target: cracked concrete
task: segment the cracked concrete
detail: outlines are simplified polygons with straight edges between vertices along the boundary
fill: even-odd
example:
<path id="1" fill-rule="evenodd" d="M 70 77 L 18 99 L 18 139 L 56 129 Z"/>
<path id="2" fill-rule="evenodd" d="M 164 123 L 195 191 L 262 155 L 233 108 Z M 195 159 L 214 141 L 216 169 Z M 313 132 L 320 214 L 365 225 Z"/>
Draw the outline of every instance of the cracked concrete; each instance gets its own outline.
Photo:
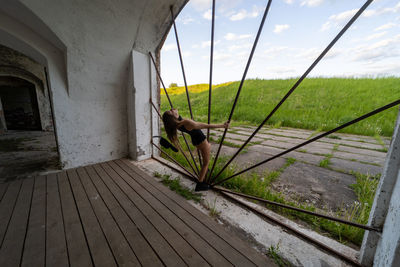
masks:
<path id="1" fill-rule="evenodd" d="M 381 137 L 384 147 L 379 141 L 372 137 L 336 133 L 330 137 L 326 137 L 268 162 L 254 169 L 259 175 L 268 175 L 269 172 L 279 170 L 284 166 L 288 158 L 297 159 L 295 164 L 283 170 L 279 178 L 271 185 L 278 191 L 293 199 L 311 203 L 320 208 L 324 207 L 334 211 L 351 204 L 358 199 L 349 186 L 357 181 L 353 172 L 375 175 L 380 174 L 387 154 L 381 151 L 390 144 L 390 138 Z M 300 129 L 284 128 L 274 129 L 263 127 L 251 142 L 257 142 L 246 147 L 247 153 L 241 153 L 234 161 L 239 171 L 306 141 L 311 137 L 321 133 Z M 251 135 L 256 127 L 233 127 L 229 130 L 235 134 L 228 133 L 225 140 L 236 145 L 240 145 Z M 238 148 L 223 145 L 222 154 L 227 157 L 234 154 Z M 215 140 L 223 134 L 221 130 L 212 131 Z M 212 147 L 214 154 L 218 146 L 215 143 Z"/>

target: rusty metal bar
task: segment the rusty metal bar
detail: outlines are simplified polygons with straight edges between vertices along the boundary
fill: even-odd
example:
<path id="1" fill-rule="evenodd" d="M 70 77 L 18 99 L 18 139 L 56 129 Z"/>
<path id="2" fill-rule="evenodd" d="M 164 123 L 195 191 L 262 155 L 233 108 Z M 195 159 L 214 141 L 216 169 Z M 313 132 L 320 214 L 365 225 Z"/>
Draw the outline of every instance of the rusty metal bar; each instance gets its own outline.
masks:
<path id="1" fill-rule="evenodd" d="M 180 61 L 182 71 L 184 82 L 185 88 L 188 104 L 189 109 L 192 121 L 194 119 L 191 106 L 189 94 L 187 85 L 185 72 L 184 68 L 182 55 L 180 45 L 177 31 L 175 21 L 175 19 L 172 6 L 170 6 L 170 10 L 173 24 L 175 34 L 178 50 Z"/>
<path id="2" fill-rule="evenodd" d="M 323 51 L 319 56 L 311 65 L 292 87 L 288 92 L 275 107 L 258 127 L 248 138 L 223 167 L 218 174 L 214 177 L 213 181 L 215 181 L 218 177 L 225 169 L 236 157 L 244 148 L 257 133 L 262 127 L 272 116 L 286 100 L 300 84 L 328 52 L 347 30 L 357 19 L 369 5 L 373 0 L 370 0 L 366 2 L 352 18 L 343 28 L 331 42 Z"/>
<path id="3" fill-rule="evenodd" d="M 251 62 L 260 36 L 269 10 L 271 5 L 272 0 L 269 0 L 265 9 L 264 14 L 257 33 L 256 37 L 254 41 L 253 46 L 246 65 L 238 90 L 230 113 L 228 118 L 228 122 L 232 121 L 231 120 L 242 88 Z M 211 177 L 220 153 L 221 148 L 226 135 L 228 129 L 226 128 L 225 128 L 221 139 L 219 145 L 210 173 L 207 179 L 209 181 Z"/>
<path id="4" fill-rule="evenodd" d="M 221 194 L 226 197 L 238 203 L 248 209 L 254 212 L 260 216 L 265 218 L 289 230 L 298 236 L 317 246 L 318 247 L 323 249 L 337 257 L 355 266 L 361 267 L 362 266 L 359 262 L 340 252 L 335 250 L 323 243 L 305 234 L 293 227 L 280 221 L 273 217 L 269 215 L 258 210 L 244 202 L 226 193 L 227 192 L 220 191 Z"/>
<path id="5" fill-rule="evenodd" d="M 159 151 L 165 155 L 172 161 L 188 173 L 190 176 L 191 177 L 197 180 L 193 174 L 188 170 L 184 167 L 178 162 L 165 152 L 152 141 L 151 140 L 151 144 L 155 146 Z"/>
<path id="6" fill-rule="evenodd" d="M 280 153 L 267 159 L 256 164 L 243 170 L 228 177 L 213 184 L 213 185 L 217 185 L 222 183 L 236 176 L 248 171 L 261 165 L 267 162 L 279 157 L 299 148 L 315 141 L 323 137 L 340 130 L 344 128 L 360 121 L 385 110 L 400 104 L 400 99 L 389 104 L 375 110 L 344 124 L 327 132 L 317 136 L 307 141 L 295 146 Z"/>
<path id="7" fill-rule="evenodd" d="M 162 79 L 156 64 L 154 59 L 150 51 L 149 53 L 150 57 L 156 71 L 158 78 L 159 78 L 164 90 L 168 100 L 171 108 L 173 108 L 173 105 L 168 94 L 164 83 Z"/>
<path id="8" fill-rule="evenodd" d="M 236 195 L 258 201 L 287 209 L 289 209 L 300 212 L 330 220 L 338 222 L 349 225 L 366 230 L 370 231 L 374 231 L 381 232 L 382 230 L 374 227 L 356 223 L 331 216 L 318 213 L 298 208 L 288 205 L 268 200 L 263 199 L 258 197 L 251 196 L 246 194 L 236 192 L 220 187 L 212 187 L 219 191 L 221 191 Z"/>
<path id="9" fill-rule="evenodd" d="M 192 181 L 197 182 L 198 180 L 191 176 L 190 176 L 182 170 L 179 169 L 170 165 L 165 162 L 164 162 L 158 158 L 154 156 L 152 156 L 152 160 L 153 159 L 164 165 L 169 168 L 172 169 L 177 172 L 191 179 Z"/>
<path id="10" fill-rule="evenodd" d="M 183 132 L 181 132 L 182 135 L 184 139 L 188 149 L 192 158 L 194 163 L 197 170 L 197 173 L 196 171 L 193 167 L 189 160 L 190 159 L 187 159 L 186 155 L 183 150 L 182 151 L 180 144 L 177 148 L 184 156 L 187 161 L 189 165 L 193 171 L 197 176 L 199 173 L 199 171 L 196 163 L 193 156 L 189 145 L 187 141 Z M 153 107 L 157 112 L 160 117 L 161 119 L 162 117 L 158 110 L 150 98 L 150 103 L 151 103 Z M 178 141 L 179 143 L 179 140 Z"/>
<path id="11" fill-rule="evenodd" d="M 198 176 L 200 172 L 198 168 L 197 164 L 193 155 L 191 149 L 185 136 L 184 132 L 181 132 L 183 138 L 190 154 L 196 169 L 197 170 L 193 170 Z M 191 165 L 190 162 L 189 164 Z"/>
<path id="12" fill-rule="evenodd" d="M 150 102 L 153 107 L 156 111 L 160 118 L 161 119 L 162 119 L 162 115 L 160 113 L 158 109 L 154 104 L 150 98 Z"/>
<path id="13" fill-rule="evenodd" d="M 210 46 L 211 44 L 210 51 L 210 65 L 209 84 L 209 90 L 208 109 L 208 124 L 210 124 L 211 106 L 212 85 L 213 63 L 214 41 L 215 12 L 215 0 L 213 0 L 212 5 L 212 14 L 211 33 L 211 41 Z M 207 128 L 207 141 L 209 141 L 210 130 L 211 129 Z"/>
<path id="14" fill-rule="evenodd" d="M 169 102 L 171 108 L 174 108 L 167 91 L 165 87 L 164 83 L 158 70 L 153 57 L 151 53 L 149 52 L 151 59 L 156 70 L 157 75 L 161 82 L 163 86 L 164 90 Z M 199 169 L 196 162 L 194 157 L 192 153 L 189 145 L 183 132 L 181 132 L 187 147 L 188 151 L 189 151 L 193 162 L 195 166 L 196 170 L 195 171 L 189 160 L 188 161 L 189 164 L 193 170 L 198 176 L 199 172 Z M 162 117 L 162 116 L 150 98 L 150 101 L 152 105 L 157 112 L 161 119 Z M 182 152 L 180 148 L 178 148 L 182 154 L 184 154 L 185 159 L 186 157 L 186 156 L 183 151 Z M 197 173 L 196 171 L 197 169 Z"/>

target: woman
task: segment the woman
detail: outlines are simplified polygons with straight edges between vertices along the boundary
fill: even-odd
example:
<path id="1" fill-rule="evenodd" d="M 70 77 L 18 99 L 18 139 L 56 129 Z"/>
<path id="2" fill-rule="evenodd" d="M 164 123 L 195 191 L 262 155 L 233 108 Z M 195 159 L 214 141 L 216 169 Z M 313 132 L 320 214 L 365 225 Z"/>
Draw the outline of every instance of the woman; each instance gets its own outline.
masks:
<path id="1" fill-rule="evenodd" d="M 226 122 L 223 124 L 209 124 L 198 122 L 192 120 L 186 119 L 182 119 L 179 115 L 178 110 L 173 108 L 173 109 L 167 111 L 163 114 L 162 118 L 165 128 L 167 135 L 170 140 L 175 146 L 179 146 L 178 141 L 177 134 L 177 130 L 187 133 L 191 136 L 192 143 L 200 152 L 203 159 L 203 164 L 202 164 L 199 176 L 199 181 L 196 186 L 195 191 L 205 190 L 209 189 L 209 185 L 204 182 L 205 177 L 207 173 L 210 157 L 211 147 L 206 138 L 206 137 L 200 129 L 215 128 L 228 128 L 230 123 Z"/>

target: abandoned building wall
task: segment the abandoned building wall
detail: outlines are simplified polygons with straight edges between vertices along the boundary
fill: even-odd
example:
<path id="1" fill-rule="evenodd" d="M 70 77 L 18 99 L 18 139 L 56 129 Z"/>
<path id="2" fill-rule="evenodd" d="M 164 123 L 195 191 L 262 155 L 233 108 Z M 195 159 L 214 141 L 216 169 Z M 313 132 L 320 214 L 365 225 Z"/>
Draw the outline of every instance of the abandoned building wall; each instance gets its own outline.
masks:
<path id="1" fill-rule="evenodd" d="M 20 78 L 28 81 L 34 84 L 35 88 L 39 112 L 40 115 L 41 129 L 45 131 L 52 131 L 53 127 L 50 103 L 46 81 L 44 67 L 30 58 L 8 47 L 0 45 L 0 76 L 8 76 Z"/>
<path id="2" fill-rule="evenodd" d="M 29 46 L 28 51 L 43 56 L 47 65 L 55 120 L 56 132 L 62 164 L 65 168 L 73 167 L 120 158 L 128 155 L 128 127 L 126 89 L 128 85 L 129 64 L 132 48 L 146 54 L 150 52 L 154 53 L 170 26 L 170 5 L 174 4 L 175 14 L 185 4 L 187 0 L 120 0 L 116 2 L 104 0 L 91 1 L 63 0 L 23 0 L 17 1 L 3 0 L 0 9 L 0 31 L 11 43 L 24 42 L 18 46 L 22 49 Z M 144 113 L 148 111 L 134 108 L 134 113 Z M 142 125 L 133 125 L 134 129 L 139 129 Z M 148 131 L 146 139 L 150 140 Z M 149 119 L 151 114 L 145 114 Z M 5 39 L 0 38 L 0 43 Z"/>

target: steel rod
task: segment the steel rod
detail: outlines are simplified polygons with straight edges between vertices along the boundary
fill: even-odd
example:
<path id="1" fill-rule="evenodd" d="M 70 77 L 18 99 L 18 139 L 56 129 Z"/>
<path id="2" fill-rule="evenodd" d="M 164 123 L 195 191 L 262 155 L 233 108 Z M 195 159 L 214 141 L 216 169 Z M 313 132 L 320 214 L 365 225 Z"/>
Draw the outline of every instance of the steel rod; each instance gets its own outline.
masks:
<path id="1" fill-rule="evenodd" d="M 232 107 L 228 118 L 228 124 L 231 120 L 242 88 L 251 62 L 260 36 L 267 16 L 269 10 L 271 5 L 272 0 L 269 0 L 265 9 L 262 20 L 259 27 L 256 37 L 254 41 L 253 46 L 246 65 L 245 70 L 242 77 L 237 93 Z M 221 148 L 226 135 L 228 129 L 226 128 L 225 129 L 219 144 L 219 146 L 208 178 L 209 181 L 211 177 L 220 153 Z"/>
<path id="2" fill-rule="evenodd" d="M 196 169 L 196 170 L 193 169 L 194 172 L 198 175 L 199 175 L 199 170 L 196 162 L 191 150 L 187 140 L 184 133 L 182 131 L 181 133 L 182 135 L 186 145 L 190 154 Z"/>
<path id="3" fill-rule="evenodd" d="M 214 178 L 215 181 L 218 177 L 226 168 L 239 154 L 244 148 L 258 132 L 262 127 L 272 116 L 286 100 L 301 83 L 307 76 L 312 70 L 321 60 L 341 37 L 347 30 L 357 19 L 369 5 L 373 0 L 370 0 L 366 2 L 352 18 L 343 28 L 331 42 L 323 51 L 319 56 L 311 65 L 292 87 L 288 92 L 275 107 L 268 115 L 264 120 L 242 145 L 228 161 Z"/>
<path id="4" fill-rule="evenodd" d="M 193 167 L 189 160 L 190 159 L 187 159 L 186 155 L 183 150 L 182 151 L 180 144 L 177 148 L 184 156 L 187 161 L 189 165 L 192 169 L 194 173 L 196 173 L 197 176 L 199 174 L 199 170 L 193 155 L 191 151 L 190 147 L 183 132 L 181 132 L 181 133 L 183 137 L 187 147 L 189 151 L 195 166 L 196 170 Z M 162 117 L 158 110 L 150 98 L 150 103 L 151 103 L 153 107 L 157 112 L 160 117 L 161 119 Z M 197 173 L 196 171 L 197 169 Z"/>
<path id="5" fill-rule="evenodd" d="M 249 205 L 243 201 L 236 198 L 224 192 L 219 192 L 224 196 L 238 203 L 248 209 L 254 212 L 260 216 L 265 218 L 289 230 L 293 233 L 302 238 L 310 242 L 318 247 L 323 249 L 343 260 L 355 266 L 363 266 L 359 262 L 344 254 L 317 240 L 296 229 L 296 228 L 284 223 L 277 219 Z"/>
<path id="6" fill-rule="evenodd" d="M 155 63 L 154 59 L 151 53 L 149 52 L 151 59 L 156 70 L 157 75 L 161 82 L 163 86 L 164 90 L 169 102 L 171 108 L 174 108 L 167 91 L 163 81 Z M 181 132 L 187 147 L 188 151 L 189 151 L 193 162 L 197 171 L 197 173 L 194 169 L 189 161 L 188 162 L 191 167 L 196 174 L 198 175 L 199 173 L 199 169 L 196 162 L 194 157 L 192 153 L 189 145 L 187 141 L 183 132 Z M 156 110 L 160 117 L 161 118 L 163 117 L 155 106 L 150 99 L 151 103 Z M 183 151 L 180 150 L 182 154 L 184 154 L 185 159 L 186 157 L 186 156 Z"/>
<path id="7" fill-rule="evenodd" d="M 211 104 L 212 88 L 212 84 L 213 64 L 213 60 L 214 44 L 214 40 L 215 12 L 215 0 L 213 0 L 212 3 L 212 17 L 211 30 L 210 57 L 210 65 L 209 84 L 209 90 L 208 109 L 208 124 L 210 124 L 211 118 Z M 210 131 L 209 127 L 208 129 L 207 127 L 207 141 L 209 141 Z"/>
<path id="8" fill-rule="evenodd" d="M 236 176 L 248 171 L 261 165 L 272 160 L 288 153 L 299 148 L 315 141 L 322 138 L 323 137 L 333 133 L 353 124 L 358 122 L 371 116 L 381 112 L 385 110 L 400 104 L 400 100 L 396 100 L 396 101 L 375 110 L 344 124 L 327 132 L 317 136 L 311 139 L 293 147 L 282 152 L 265 160 L 258 163 L 241 171 L 213 184 L 213 185 L 217 185 L 222 183 Z"/>
<path id="9" fill-rule="evenodd" d="M 178 162 L 165 152 L 152 141 L 151 140 L 151 144 L 155 146 L 159 151 L 165 155 L 172 161 L 187 172 L 192 178 L 196 179 L 196 177 L 188 170 L 184 167 Z"/>
<path id="10" fill-rule="evenodd" d="M 168 100 L 171 107 L 172 109 L 173 107 L 173 105 L 168 94 L 164 83 L 162 79 L 156 64 L 154 59 L 150 51 L 149 53 L 150 57 L 156 71 L 158 77 L 162 85 Z"/>
<path id="11" fill-rule="evenodd" d="M 182 55 L 180 45 L 177 31 L 175 21 L 175 19 L 172 6 L 170 6 L 170 10 L 173 23 L 174 30 L 177 44 L 178 52 L 180 60 L 180 63 L 182 71 L 184 82 L 185 88 L 188 104 L 189 109 L 192 121 L 194 119 L 191 106 L 189 94 L 187 84 L 185 72 L 184 68 Z"/>
<path id="12" fill-rule="evenodd" d="M 190 176 L 182 170 L 179 169 L 175 167 L 170 165 L 163 161 L 159 158 L 154 156 L 152 156 L 152 160 L 153 159 L 166 166 L 169 168 L 170 168 L 179 173 L 182 175 L 183 175 L 189 178 L 193 181 L 197 182 L 198 180 L 191 176 Z"/>
<path id="13" fill-rule="evenodd" d="M 160 118 L 161 120 L 162 118 L 162 117 L 158 109 L 154 104 L 150 98 L 150 102 L 153 107 L 156 111 Z"/>
<path id="14" fill-rule="evenodd" d="M 381 232 L 381 229 L 370 226 L 365 225 L 356 223 L 338 218 L 331 216 L 318 213 L 298 208 L 288 205 L 264 199 L 241 193 L 236 192 L 220 187 L 214 187 L 216 190 L 225 192 L 254 200 L 255 200 L 268 204 L 281 207 L 287 209 L 289 209 L 303 213 L 304 213 L 318 217 L 338 222 L 349 225 L 366 230 L 373 231 Z"/>

